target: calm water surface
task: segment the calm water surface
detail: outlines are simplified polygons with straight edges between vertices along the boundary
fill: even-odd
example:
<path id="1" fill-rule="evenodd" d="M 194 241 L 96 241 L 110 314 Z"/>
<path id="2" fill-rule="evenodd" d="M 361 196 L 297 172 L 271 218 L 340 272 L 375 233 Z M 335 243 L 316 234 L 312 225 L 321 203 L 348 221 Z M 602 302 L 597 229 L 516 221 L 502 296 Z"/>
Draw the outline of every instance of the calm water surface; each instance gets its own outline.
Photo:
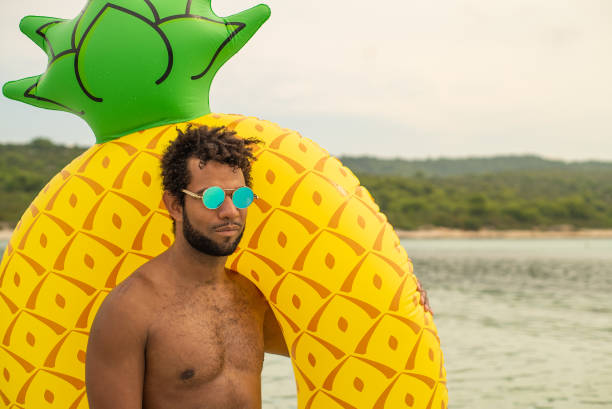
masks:
<path id="1" fill-rule="evenodd" d="M 450 408 L 459 409 L 558 409 L 612 409 L 612 240 L 594 239 L 570 239 L 548 240 L 536 239 L 454 240 L 406 240 L 402 243 L 413 260 L 416 272 L 429 294 L 444 352 L 448 377 Z M 296 409 L 295 386 L 289 359 L 266 354 L 262 389 L 264 409 Z"/>
<path id="2" fill-rule="evenodd" d="M 430 293 L 446 361 L 451 408 L 612 408 L 612 240 L 436 240 L 404 241 L 404 246 L 413 259 L 417 273 Z"/>

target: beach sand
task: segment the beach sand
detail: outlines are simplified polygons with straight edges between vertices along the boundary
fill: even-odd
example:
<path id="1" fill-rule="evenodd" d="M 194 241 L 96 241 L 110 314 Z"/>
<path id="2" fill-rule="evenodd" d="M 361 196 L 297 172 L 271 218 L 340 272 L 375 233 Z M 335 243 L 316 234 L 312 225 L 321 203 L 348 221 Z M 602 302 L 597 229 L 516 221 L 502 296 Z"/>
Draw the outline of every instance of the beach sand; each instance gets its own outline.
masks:
<path id="1" fill-rule="evenodd" d="M 4 240 L 8 241 L 10 238 L 13 232 L 13 230 L 9 229 L 0 229 L 0 240 Z"/>

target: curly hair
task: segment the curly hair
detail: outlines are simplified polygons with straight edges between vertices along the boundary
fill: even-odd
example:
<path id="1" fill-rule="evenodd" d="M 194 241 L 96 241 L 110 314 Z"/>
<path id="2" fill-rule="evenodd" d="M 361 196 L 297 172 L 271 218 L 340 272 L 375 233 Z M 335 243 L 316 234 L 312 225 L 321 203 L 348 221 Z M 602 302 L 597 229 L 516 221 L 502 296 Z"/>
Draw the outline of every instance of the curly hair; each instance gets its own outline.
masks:
<path id="1" fill-rule="evenodd" d="M 179 200 L 180 204 L 184 205 L 184 196 L 182 189 L 186 189 L 192 178 L 187 167 L 187 159 L 192 158 L 199 159 L 203 165 L 210 161 L 216 161 L 242 171 L 247 186 L 251 186 L 251 163 L 256 159 L 252 153 L 253 145 L 262 142 L 255 138 L 242 139 L 236 136 L 235 132 L 222 127 L 210 127 L 206 126 L 196 127 L 189 125 L 184 133 L 178 129 L 178 137 L 172 141 L 164 153 L 161 162 L 161 171 L 163 188 Z"/>

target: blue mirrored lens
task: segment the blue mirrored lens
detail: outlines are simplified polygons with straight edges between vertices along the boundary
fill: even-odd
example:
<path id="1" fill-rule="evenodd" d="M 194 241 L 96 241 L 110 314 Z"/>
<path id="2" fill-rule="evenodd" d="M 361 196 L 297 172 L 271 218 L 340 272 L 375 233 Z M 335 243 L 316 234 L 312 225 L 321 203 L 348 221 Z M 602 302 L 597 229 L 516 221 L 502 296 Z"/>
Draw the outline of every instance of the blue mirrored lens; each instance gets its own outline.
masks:
<path id="1" fill-rule="evenodd" d="M 233 203 L 237 208 L 242 209 L 246 208 L 253 202 L 254 198 L 254 194 L 251 188 L 245 186 L 237 189 L 233 194 L 232 199 Z"/>
<path id="2" fill-rule="evenodd" d="M 202 199 L 204 206 L 210 209 L 216 209 L 221 206 L 225 198 L 225 191 L 221 188 L 217 186 L 213 186 L 205 190 L 203 194 Z"/>

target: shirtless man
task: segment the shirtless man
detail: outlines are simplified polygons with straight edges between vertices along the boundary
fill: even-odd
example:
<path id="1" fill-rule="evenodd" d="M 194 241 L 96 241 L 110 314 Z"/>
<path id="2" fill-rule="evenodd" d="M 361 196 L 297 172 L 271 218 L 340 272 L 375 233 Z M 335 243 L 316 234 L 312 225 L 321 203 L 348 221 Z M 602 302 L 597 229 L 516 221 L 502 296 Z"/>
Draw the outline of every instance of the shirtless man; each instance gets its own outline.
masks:
<path id="1" fill-rule="evenodd" d="M 92 325 L 86 359 L 86 385 L 90 409 L 130 409 L 135 408 L 158 409 L 176 408 L 187 409 L 239 409 L 261 408 L 261 374 L 264 352 L 288 355 L 287 347 L 277 322 L 264 297 L 250 281 L 224 267 L 227 257 L 235 250 L 244 229 L 249 197 L 236 189 L 250 185 L 251 149 L 252 141 L 237 138 L 224 128 L 189 128 L 172 143 L 162 160 L 163 200 L 175 224 L 175 242 L 168 250 L 145 264 L 121 283 L 106 297 Z M 423 291 L 421 299 L 427 309 L 426 297 Z M 224 190 L 208 189 L 216 186 Z"/>
<path id="2" fill-rule="evenodd" d="M 190 128 L 179 136 L 161 159 L 164 190 L 163 200 L 175 224 L 175 242 L 168 250 L 145 264 L 120 284 L 107 296 L 92 325 L 87 352 L 86 369 L 86 386 L 91 409 L 145 408 L 150 409 L 261 408 L 261 374 L 264 352 L 288 355 L 287 348 L 276 320 L 264 297 L 252 283 L 238 274 L 225 269 L 226 258 L 234 251 L 243 233 L 247 211 L 244 207 L 249 198 L 235 190 L 250 185 L 251 141 L 239 139 L 224 128 Z M 211 209 L 205 207 L 202 199 L 194 198 L 214 186 L 222 188 L 219 207 Z"/>

